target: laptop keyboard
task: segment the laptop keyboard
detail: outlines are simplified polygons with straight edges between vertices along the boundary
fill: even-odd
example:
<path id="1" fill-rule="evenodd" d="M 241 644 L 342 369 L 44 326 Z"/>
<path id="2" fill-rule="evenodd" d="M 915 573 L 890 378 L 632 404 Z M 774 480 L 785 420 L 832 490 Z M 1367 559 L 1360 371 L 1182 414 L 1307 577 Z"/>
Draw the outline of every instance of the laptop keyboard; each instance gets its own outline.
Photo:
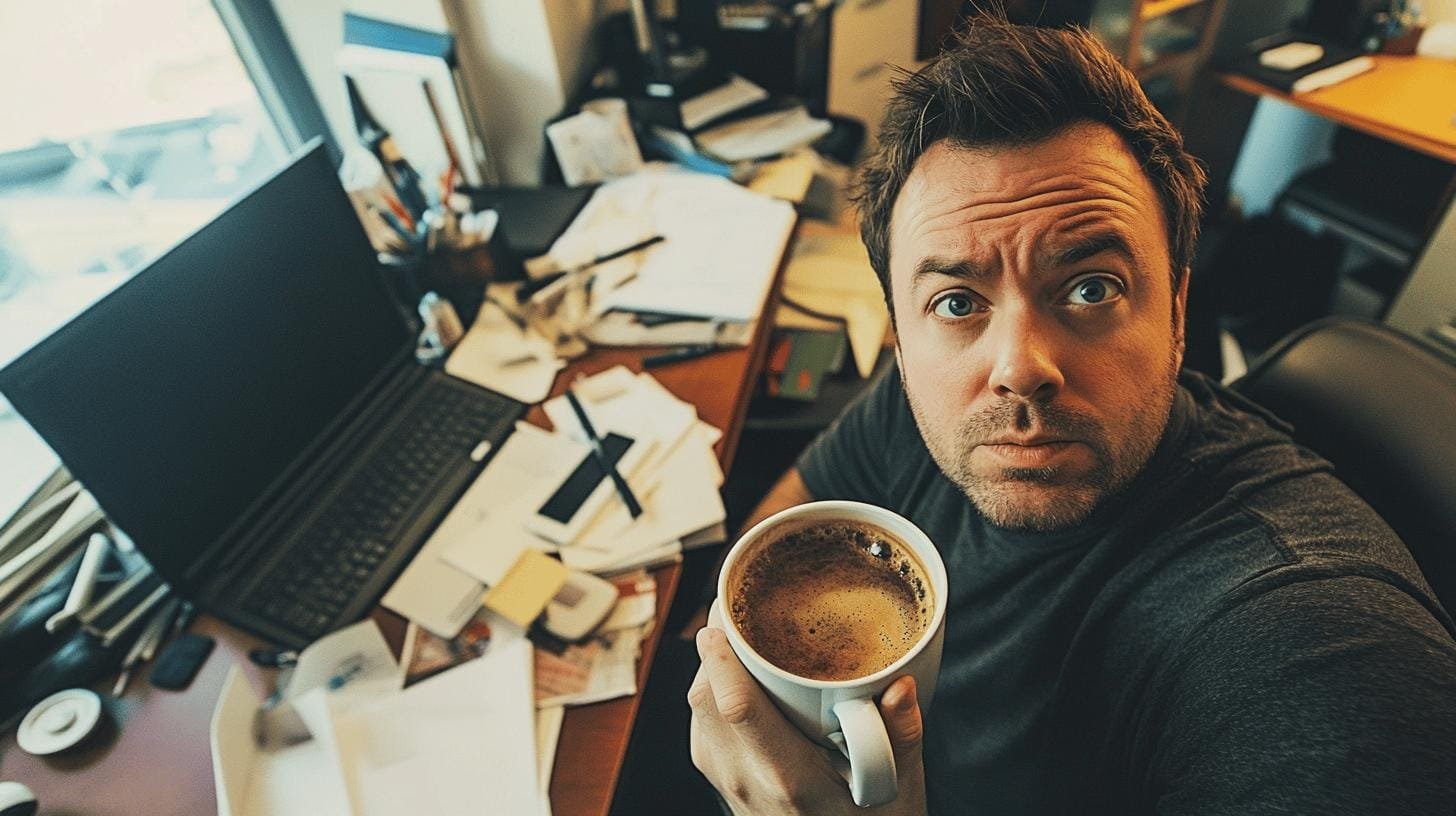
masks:
<path id="1" fill-rule="evenodd" d="M 412 523 L 421 504 L 431 498 L 445 476 L 466 464 L 482 439 L 498 446 L 522 411 L 520 404 L 492 393 L 463 389 L 447 381 L 429 381 L 427 393 L 397 427 L 392 439 L 376 450 L 332 501 L 294 541 L 288 554 L 259 582 L 244 603 L 249 612 L 313 640 L 343 622 L 340 617 L 395 548 L 398 536 Z"/>

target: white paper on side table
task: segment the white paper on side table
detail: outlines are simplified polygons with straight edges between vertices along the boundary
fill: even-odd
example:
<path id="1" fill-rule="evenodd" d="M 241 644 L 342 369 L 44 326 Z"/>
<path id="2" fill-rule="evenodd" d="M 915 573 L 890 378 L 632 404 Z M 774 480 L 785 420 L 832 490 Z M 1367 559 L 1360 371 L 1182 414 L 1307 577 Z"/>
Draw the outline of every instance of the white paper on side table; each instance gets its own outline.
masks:
<path id="1" fill-rule="evenodd" d="M 335 691 L 328 683 L 301 691 L 294 701 L 313 739 L 275 750 L 261 750 L 254 738 L 254 718 L 260 702 L 237 667 L 232 668 L 212 717 L 211 737 L 219 816 L 289 816 L 293 814 L 359 816 L 420 812 L 450 816 L 480 813 L 485 790 L 492 807 L 503 813 L 542 813 L 545 785 L 538 771 L 536 718 L 532 676 L 532 649 L 528 640 L 502 629 L 486 654 L 409 688 L 398 690 L 398 665 L 382 670 L 395 678 L 394 686 L 347 683 Z M 355 631 L 327 655 L 347 654 L 368 638 Z M 379 632 L 371 620 L 349 629 Z"/>

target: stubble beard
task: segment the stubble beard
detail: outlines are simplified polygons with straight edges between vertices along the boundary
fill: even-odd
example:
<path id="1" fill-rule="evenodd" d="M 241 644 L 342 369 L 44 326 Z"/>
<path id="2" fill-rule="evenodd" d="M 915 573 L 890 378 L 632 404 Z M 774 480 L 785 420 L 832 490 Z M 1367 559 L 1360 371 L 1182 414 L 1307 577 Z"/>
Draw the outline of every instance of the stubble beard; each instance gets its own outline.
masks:
<path id="1" fill-rule="evenodd" d="M 941 471 L 961 490 L 987 520 L 1000 528 L 1038 532 L 1053 532 L 1081 524 L 1110 499 L 1122 493 L 1142 471 L 1156 449 L 1166 427 L 1175 392 L 1178 361 L 1174 357 L 1164 375 L 1148 392 L 1146 401 L 1128 409 L 1134 411 L 1128 439 L 1115 450 L 1100 423 L 1093 417 L 1054 404 L 1005 399 L 967 418 L 948 435 L 935 431 L 901 374 L 903 389 L 928 450 Z M 1000 468 L 994 475 L 974 470 L 971 454 L 981 442 L 1012 431 L 1076 438 L 1092 450 L 1094 465 L 1089 471 L 1071 478 L 1056 468 Z M 1047 501 L 1029 501 L 1018 494 L 1037 486 L 1053 494 Z"/>

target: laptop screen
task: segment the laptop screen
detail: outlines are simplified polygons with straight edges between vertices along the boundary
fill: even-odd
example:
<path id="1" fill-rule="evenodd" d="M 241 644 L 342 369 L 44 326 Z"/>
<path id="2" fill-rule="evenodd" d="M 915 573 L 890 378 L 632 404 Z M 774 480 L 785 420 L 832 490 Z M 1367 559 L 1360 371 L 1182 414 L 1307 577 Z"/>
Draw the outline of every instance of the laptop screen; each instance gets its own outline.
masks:
<path id="1" fill-rule="evenodd" d="M 0 390 L 160 571 L 175 582 L 410 341 L 409 330 L 380 277 L 374 253 L 321 145 L 315 146 L 0 373 Z"/>

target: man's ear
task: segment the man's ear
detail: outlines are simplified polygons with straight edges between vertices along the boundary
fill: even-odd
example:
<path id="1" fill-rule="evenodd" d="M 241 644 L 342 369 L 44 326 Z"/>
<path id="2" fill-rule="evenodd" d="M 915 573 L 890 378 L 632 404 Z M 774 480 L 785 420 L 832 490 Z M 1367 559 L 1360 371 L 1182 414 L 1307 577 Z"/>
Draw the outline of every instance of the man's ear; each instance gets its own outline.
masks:
<path id="1" fill-rule="evenodd" d="M 1174 346 L 1180 367 L 1185 352 L 1186 336 L 1187 298 L 1191 273 L 1191 268 L 1185 266 L 1182 271 L 1177 289 L 1173 296 L 1173 314 Z"/>

